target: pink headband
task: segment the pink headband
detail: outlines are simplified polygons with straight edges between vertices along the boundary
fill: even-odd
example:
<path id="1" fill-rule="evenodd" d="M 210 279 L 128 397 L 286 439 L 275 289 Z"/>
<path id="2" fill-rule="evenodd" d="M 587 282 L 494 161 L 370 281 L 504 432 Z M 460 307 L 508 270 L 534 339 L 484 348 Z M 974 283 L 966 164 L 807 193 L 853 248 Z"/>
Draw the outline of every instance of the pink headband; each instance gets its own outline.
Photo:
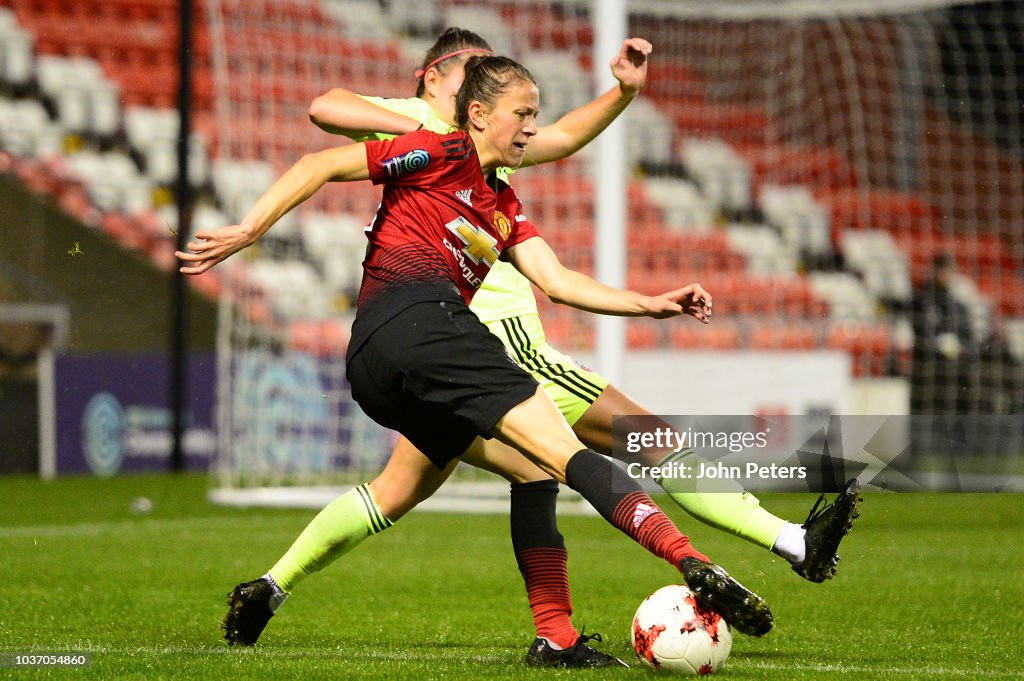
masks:
<path id="1" fill-rule="evenodd" d="M 472 47 L 451 52 L 440 57 L 427 64 L 423 69 L 419 69 L 414 73 L 417 80 L 422 78 L 428 69 L 442 61 L 461 54 L 471 52 L 480 52 L 489 55 L 494 55 L 493 51 L 485 48 Z"/>

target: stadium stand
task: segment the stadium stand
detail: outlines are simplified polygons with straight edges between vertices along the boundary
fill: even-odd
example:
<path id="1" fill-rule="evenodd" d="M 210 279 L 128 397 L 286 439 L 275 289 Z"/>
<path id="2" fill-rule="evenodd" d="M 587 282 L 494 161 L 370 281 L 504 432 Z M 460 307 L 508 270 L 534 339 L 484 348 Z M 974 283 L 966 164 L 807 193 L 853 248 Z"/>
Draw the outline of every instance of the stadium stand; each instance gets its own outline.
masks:
<path id="1" fill-rule="evenodd" d="M 857 375 L 905 373 L 905 310 L 913 288 L 937 253 L 953 253 L 965 282 L 961 295 L 986 297 L 992 305 L 974 305 L 978 332 L 998 325 L 995 316 L 1024 317 L 1020 256 L 998 233 L 953 231 L 943 210 L 922 194 L 873 184 L 840 147 L 810 144 L 786 135 L 777 113 L 711 83 L 696 63 L 660 52 L 644 96 L 626 114 L 630 159 L 636 169 L 629 186 L 629 283 L 646 291 L 698 279 L 716 295 L 718 321 L 710 331 L 630 323 L 629 347 L 813 349 L 839 348 L 852 354 Z M 307 105 L 331 83 L 371 94 L 412 94 L 411 73 L 425 40 L 444 24 L 458 24 L 485 34 L 498 51 L 520 57 L 537 75 L 544 93 L 545 115 L 553 118 L 589 100 L 592 29 L 584 9 L 499 2 L 368 2 L 364 0 L 284 1 L 218 2 L 224 44 L 218 48 L 208 3 L 198 2 L 194 60 L 194 134 L 190 140 L 191 182 L 200 194 L 192 229 L 238 219 L 276 174 L 310 148 L 338 142 L 305 123 Z M 0 49 L 5 96 L 0 102 L 0 134 L 6 167 L 30 187 L 54 194 L 69 212 L 166 269 L 173 266 L 169 248 L 176 225 L 171 189 L 175 173 L 177 4 L 171 0 L 1 0 Z M 296 347 L 311 347 L 314 334 L 325 333 L 334 348 L 344 344 L 345 333 L 333 318 L 349 309 L 358 283 L 360 238 L 356 229 L 376 207 L 374 192 L 339 187 L 275 228 L 275 236 L 258 250 L 265 257 L 235 268 L 263 293 L 252 309 L 254 319 L 270 313 L 288 320 Z M 514 182 L 556 251 L 573 267 L 593 272 L 593 186 L 581 163 L 568 161 L 516 175 Z M 593 330 L 577 315 L 542 303 L 551 340 L 573 350 L 592 346 Z M 680 22 L 633 16 L 631 31 L 669 46 Z M 239 113 L 228 127 L 214 114 L 218 95 Z M 214 296 L 223 287 L 216 274 L 191 281 Z M 1005 325 L 1014 352 L 1023 352 L 1019 321 Z"/>

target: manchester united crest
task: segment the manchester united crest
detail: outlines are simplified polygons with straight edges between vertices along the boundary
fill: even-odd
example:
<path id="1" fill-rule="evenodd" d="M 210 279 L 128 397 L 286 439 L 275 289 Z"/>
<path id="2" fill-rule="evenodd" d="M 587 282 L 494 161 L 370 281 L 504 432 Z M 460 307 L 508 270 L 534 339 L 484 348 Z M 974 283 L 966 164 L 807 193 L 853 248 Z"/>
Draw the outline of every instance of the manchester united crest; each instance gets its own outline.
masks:
<path id="1" fill-rule="evenodd" d="M 509 237 L 511 230 L 511 220 L 502 212 L 496 210 L 494 214 L 494 226 L 503 240 L 507 239 Z"/>

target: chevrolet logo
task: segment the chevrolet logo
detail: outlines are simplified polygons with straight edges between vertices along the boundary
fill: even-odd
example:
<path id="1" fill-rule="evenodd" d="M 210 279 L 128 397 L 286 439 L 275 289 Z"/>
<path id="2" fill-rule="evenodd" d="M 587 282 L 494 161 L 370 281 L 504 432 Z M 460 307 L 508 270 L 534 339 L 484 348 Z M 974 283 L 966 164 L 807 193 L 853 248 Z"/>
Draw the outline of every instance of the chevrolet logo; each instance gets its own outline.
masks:
<path id="1" fill-rule="evenodd" d="M 479 264 L 485 259 L 490 267 L 500 256 L 497 246 L 498 242 L 494 237 L 470 223 L 461 216 L 446 224 L 447 228 L 460 239 L 465 246 L 462 250 L 474 264 Z"/>

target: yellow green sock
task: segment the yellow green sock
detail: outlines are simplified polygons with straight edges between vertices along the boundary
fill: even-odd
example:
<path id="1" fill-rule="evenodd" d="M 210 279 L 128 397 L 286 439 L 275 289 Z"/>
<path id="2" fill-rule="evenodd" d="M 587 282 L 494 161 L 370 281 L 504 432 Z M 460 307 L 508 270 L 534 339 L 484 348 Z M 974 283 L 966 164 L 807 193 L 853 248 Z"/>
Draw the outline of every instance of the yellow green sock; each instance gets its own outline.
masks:
<path id="1" fill-rule="evenodd" d="M 322 569 L 349 551 L 366 538 L 383 531 L 393 524 L 380 510 L 372 498 L 368 485 L 364 484 L 339 497 L 321 511 L 307 526 L 287 551 L 268 573 L 283 591 L 291 592 L 296 585 L 309 575 Z"/>
<path id="2" fill-rule="evenodd" d="M 701 492 L 697 490 L 697 480 L 677 478 L 665 478 L 655 480 L 667 492 L 674 502 L 694 517 L 706 524 L 730 533 L 767 549 L 771 550 L 780 532 L 787 522 L 760 507 L 760 502 L 754 495 L 744 490 L 736 483 L 734 491 Z M 691 467 L 704 460 L 696 456 L 691 449 L 685 449 L 666 458 L 658 467 L 685 459 Z M 720 487 L 724 481 L 716 481 L 716 487 Z"/>

